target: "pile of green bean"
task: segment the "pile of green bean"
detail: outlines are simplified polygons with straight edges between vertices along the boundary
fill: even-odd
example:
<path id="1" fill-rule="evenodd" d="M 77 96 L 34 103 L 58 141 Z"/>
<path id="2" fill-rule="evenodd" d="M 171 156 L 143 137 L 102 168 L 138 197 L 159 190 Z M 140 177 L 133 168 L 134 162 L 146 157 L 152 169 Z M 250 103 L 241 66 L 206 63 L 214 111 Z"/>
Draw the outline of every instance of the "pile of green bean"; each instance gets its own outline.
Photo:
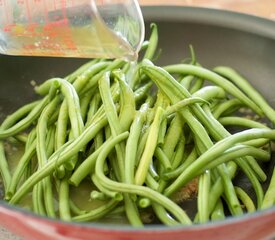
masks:
<path id="1" fill-rule="evenodd" d="M 35 88 L 36 93 L 40 95 L 41 99 L 25 105 L 6 118 L 0 128 L 0 169 L 5 191 L 5 199 L 11 204 L 19 204 L 27 196 L 31 195 L 32 203 L 31 210 L 38 214 L 68 221 L 95 221 L 115 213 L 124 214 L 132 226 L 144 226 L 140 212 L 150 209 L 160 222 L 167 225 L 202 223 L 212 220 L 224 219 L 227 214 L 234 216 L 273 206 L 275 202 L 275 171 L 267 189 L 263 190 L 262 183 L 269 180 L 261 165 L 271 159 L 271 141 L 275 139 L 275 131 L 261 122 L 239 115 L 241 109 L 245 109 L 260 117 L 267 119 L 271 126 L 275 121 L 275 111 L 257 91 L 241 76 L 230 67 L 219 67 L 209 70 L 199 65 L 191 48 L 191 60 L 187 63 L 161 67 L 155 66 L 152 62 L 156 55 L 158 39 L 157 27 L 153 24 L 150 39 L 143 44 L 144 57 L 136 64 L 118 60 L 94 59 L 64 78 L 51 78 Z M 173 196 L 194 179 L 198 179 L 197 192 L 197 212 L 195 217 L 187 216 L 184 205 L 174 200 Z M 71 197 L 71 189 L 79 186 L 84 181 L 96 187 L 91 191 L 90 198 L 102 201 L 101 205 L 88 211 L 75 204 Z M 16 141 L 24 145 L 24 151 L 14 171 L 11 171 L 3 143 Z M 252 197 L 234 181 L 238 172 L 243 172 L 253 187 L 256 198 Z M 232 126 L 239 130 L 231 134 L 228 130 Z"/>

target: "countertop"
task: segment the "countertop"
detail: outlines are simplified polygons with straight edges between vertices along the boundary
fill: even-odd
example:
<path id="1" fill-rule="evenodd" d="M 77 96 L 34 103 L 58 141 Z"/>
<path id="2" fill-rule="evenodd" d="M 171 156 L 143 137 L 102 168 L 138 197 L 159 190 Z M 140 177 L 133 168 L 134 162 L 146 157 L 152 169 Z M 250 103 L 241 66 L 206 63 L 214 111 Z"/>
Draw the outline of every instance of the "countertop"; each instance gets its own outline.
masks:
<path id="1" fill-rule="evenodd" d="M 194 6 L 229 10 L 246 13 L 270 19 L 275 20 L 275 0 L 169 0 L 171 1 L 163 0 L 139 0 L 140 5 L 167 5 L 190 6 Z M 0 240 L 20 240 L 20 238 L 14 235 L 2 227 L 0 225 Z"/>

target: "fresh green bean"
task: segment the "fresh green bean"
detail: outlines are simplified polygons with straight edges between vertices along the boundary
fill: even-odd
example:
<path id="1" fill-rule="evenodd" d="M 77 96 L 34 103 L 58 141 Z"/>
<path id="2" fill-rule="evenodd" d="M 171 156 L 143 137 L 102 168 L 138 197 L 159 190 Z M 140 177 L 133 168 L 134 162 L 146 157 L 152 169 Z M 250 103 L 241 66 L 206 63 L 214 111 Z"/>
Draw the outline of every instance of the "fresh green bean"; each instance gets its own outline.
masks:
<path id="1" fill-rule="evenodd" d="M 112 198 L 116 200 L 117 201 L 122 201 L 123 199 L 123 195 L 119 192 L 110 190 L 104 186 L 103 186 L 98 177 L 96 174 L 92 174 L 92 178 L 93 182 L 100 191 L 110 198 Z"/>
<path id="2" fill-rule="evenodd" d="M 3 182 L 4 187 L 5 191 L 5 198 L 8 199 L 9 199 L 10 195 L 7 192 L 8 187 L 10 186 L 11 180 L 11 175 L 10 171 L 6 157 L 4 148 L 4 144 L 1 140 L 0 143 L 0 171 Z"/>
<path id="3" fill-rule="evenodd" d="M 275 199 L 274 195 L 275 197 L 274 191 L 275 193 L 275 168 L 274 168 L 272 176 L 270 181 L 269 186 L 264 196 L 263 203 L 262 201 L 261 209 L 265 209 L 270 207 L 274 205 L 275 203 Z"/>
<path id="4" fill-rule="evenodd" d="M 198 194 L 198 211 L 199 221 L 200 223 L 204 223 L 208 221 L 209 219 L 209 212 L 208 205 L 209 199 L 210 181 L 210 173 L 209 171 L 205 171 L 205 173 L 199 177 Z"/>
<path id="5" fill-rule="evenodd" d="M 194 177 L 194 173 L 198 172 L 200 168 L 203 164 L 211 162 L 215 158 L 217 157 L 224 151 L 229 147 L 242 141 L 259 138 L 264 138 L 275 139 L 275 131 L 266 129 L 250 129 L 230 136 L 218 142 L 206 152 L 202 155 L 184 171 L 182 173 L 164 192 L 166 196 L 170 195 L 177 189 L 185 184 Z"/>
<path id="6" fill-rule="evenodd" d="M 98 156 L 100 152 L 106 144 L 110 144 L 109 143 L 112 138 L 112 137 L 105 141 L 103 145 L 102 145 L 88 157 L 82 162 L 74 172 L 71 177 L 70 176 L 69 182 L 75 186 L 78 186 L 80 183 L 89 173 L 95 171 L 92 169 L 94 169 L 96 162 Z"/>
<path id="7" fill-rule="evenodd" d="M 141 108 L 135 115 L 135 117 L 130 129 L 130 133 L 128 139 L 126 143 L 125 156 L 125 182 L 128 183 L 134 183 L 134 171 L 136 162 L 136 158 L 138 146 L 138 142 L 140 138 L 142 128 L 145 120 L 145 116 L 148 109 L 148 104 L 145 103 Z"/>
<path id="8" fill-rule="evenodd" d="M 157 147 L 155 150 L 154 155 L 159 161 L 162 166 L 163 166 L 164 170 L 164 171 L 168 171 L 172 169 L 172 166 L 170 161 L 168 157 L 160 147 Z"/>
<path id="9" fill-rule="evenodd" d="M 36 139 L 28 148 L 20 159 L 13 175 L 11 179 L 10 184 L 4 189 L 6 189 L 6 193 L 5 198 L 8 200 L 13 196 L 19 183 L 20 179 L 23 175 L 25 170 L 31 159 L 35 154 L 36 152 Z"/>
<path id="10" fill-rule="evenodd" d="M 117 71 L 113 72 L 113 73 L 118 80 L 121 92 L 120 95 L 120 108 L 119 121 L 122 128 L 122 131 L 126 131 L 129 130 L 131 124 L 134 118 L 135 113 L 136 109 L 134 94 L 134 93 L 127 83 L 126 84 L 125 76 L 120 73 L 120 72 Z"/>
<path id="11" fill-rule="evenodd" d="M 65 178 L 60 181 L 59 192 L 59 209 L 60 219 L 61 219 L 65 221 L 70 221 L 71 219 L 70 205 L 69 196 L 69 187 L 68 180 Z"/>
<path id="12" fill-rule="evenodd" d="M 154 151 L 156 147 L 158 137 L 158 133 L 162 119 L 164 112 L 164 111 L 160 106 L 157 110 L 154 120 L 149 130 L 148 137 L 146 143 L 145 148 L 136 171 L 135 178 L 135 183 L 138 185 L 142 185 L 144 182 L 146 178 L 147 172 L 149 168 L 150 163 L 151 163 Z"/>
<path id="13" fill-rule="evenodd" d="M 107 120 L 105 117 L 101 117 L 95 122 L 86 129 L 83 132 L 79 137 L 72 142 L 69 143 L 66 147 L 60 154 L 56 154 L 50 157 L 47 164 L 37 171 L 25 182 L 22 185 L 15 194 L 10 201 L 10 203 L 17 203 L 35 184 L 44 178 L 48 176 L 59 166 L 66 162 L 84 146 L 107 124 Z"/>
<path id="14" fill-rule="evenodd" d="M 11 127 L 7 129 L 3 130 L 1 128 L 0 133 L 0 140 L 8 137 L 13 136 L 26 129 L 27 128 L 37 119 L 44 108 L 48 103 L 49 101 L 49 97 L 47 96 L 33 108 L 26 117 L 21 120 L 15 124 Z"/>
<path id="15" fill-rule="evenodd" d="M 221 200 L 219 200 L 216 205 L 214 210 L 213 211 L 211 215 L 211 220 L 214 221 L 221 220 L 225 219 L 225 217 L 223 205 Z"/>
<path id="16" fill-rule="evenodd" d="M 262 110 L 249 98 L 245 95 L 236 87 L 230 82 L 226 79 L 217 74 L 214 73 L 202 67 L 184 64 L 178 64 L 174 65 L 171 65 L 164 67 L 164 70 L 168 71 L 169 73 L 173 73 L 190 74 L 203 78 L 204 78 L 216 84 L 221 87 L 226 91 L 233 96 L 237 98 L 243 103 L 248 106 L 256 112 L 257 114 L 262 115 Z M 148 67 L 143 67 L 146 68 L 150 68 Z"/>
<path id="17" fill-rule="evenodd" d="M 202 88 L 204 83 L 204 79 L 200 78 L 196 79 L 195 80 L 195 81 L 193 85 L 190 89 L 190 93 L 193 94 L 198 91 Z"/>
<path id="18" fill-rule="evenodd" d="M 244 78 L 240 75 L 234 70 L 228 67 L 226 67 L 220 66 L 222 67 L 218 67 L 214 68 L 214 71 L 223 76 L 227 78 L 239 87 L 255 104 L 259 106 L 264 114 L 270 119 L 272 123 L 275 123 L 275 112 L 274 110 L 267 102 L 258 91 L 257 92 L 253 86 Z"/>
<path id="19" fill-rule="evenodd" d="M 222 116 L 225 115 L 225 116 L 230 114 L 236 111 L 242 107 L 243 105 L 240 101 L 239 99 L 234 98 L 229 100 L 228 100 L 222 103 L 216 107 L 213 111 L 213 116 L 217 119 L 218 119 Z"/>
<path id="20" fill-rule="evenodd" d="M 112 148 L 118 143 L 116 142 L 122 141 L 126 137 L 128 137 L 128 132 L 121 134 L 114 138 L 112 142 L 102 150 L 98 158 L 96 165 L 96 174 L 100 180 L 102 185 L 109 189 L 123 192 L 136 194 L 141 196 L 149 198 L 149 199 L 162 205 L 170 211 L 181 223 L 186 224 L 191 224 L 190 220 L 184 211 L 170 200 L 162 195 L 154 191 L 149 188 L 142 186 L 130 184 L 116 182 L 109 179 L 104 175 L 103 171 L 103 167 L 105 159 L 109 153 Z"/>
<path id="21" fill-rule="evenodd" d="M 114 137 L 122 133 L 123 129 L 119 120 L 114 102 L 113 103 L 112 95 L 110 89 L 110 73 L 107 72 L 100 80 L 99 85 L 99 89 L 103 104 L 109 124 L 111 129 L 112 135 Z M 119 177 L 124 180 L 124 172 L 125 174 L 124 165 L 124 153 L 125 145 L 124 143 L 120 143 L 120 144 L 116 146 L 117 157 L 118 161 L 119 171 Z M 132 118 L 132 115 L 128 117 Z"/>
<path id="22" fill-rule="evenodd" d="M 30 113 L 32 109 L 38 105 L 41 101 L 42 100 L 38 100 L 33 102 L 32 102 L 23 106 L 10 115 L 8 115 L 2 123 L 0 127 L 3 130 L 7 129 L 11 127 L 18 122 L 24 117 Z"/>
<path id="23" fill-rule="evenodd" d="M 143 58 L 146 59 L 152 60 L 155 54 L 157 48 L 158 42 L 158 31 L 157 26 L 156 24 L 152 24 L 150 25 L 151 31 L 151 35 L 149 40 L 149 44 L 148 48 L 147 48 Z"/>
<path id="24" fill-rule="evenodd" d="M 119 202 L 114 199 L 110 199 L 107 203 L 95 209 L 94 209 L 87 213 L 82 215 L 76 216 L 75 216 L 71 219 L 76 222 L 90 221 L 95 220 L 101 218 L 110 212 L 117 206 Z"/>
<path id="25" fill-rule="evenodd" d="M 235 190 L 239 199 L 240 199 L 246 208 L 249 213 L 250 211 L 250 213 L 255 211 L 256 209 L 252 200 L 249 196 L 243 189 L 239 187 L 235 187 Z"/>
<path id="26" fill-rule="evenodd" d="M 175 151 L 172 158 L 172 169 L 174 169 L 178 168 L 180 164 L 182 164 L 184 156 L 185 146 L 186 140 L 184 134 L 183 134 L 180 139 L 175 149 Z"/>
<path id="27" fill-rule="evenodd" d="M 216 99 L 222 99 L 226 98 L 226 94 L 222 87 L 215 86 L 205 86 L 192 94 L 193 97 L 196 97 L 201 98 L 208 102 L 211 100 Z M 191 94 L 191 91 L 190 92 Z"/>
<path id="28" fill-rule="evenodd" d="M 37 134 L 36 149 L 38 160 L 38 169 L 40 169 L 45 165 L 47 164 L 48 159 L 46 147 L 46 136 L 48 125 L 47 127 L 48 123 L 50 117 L 53 113 L 55 111 L 56 107 L 59 102 L 59 98 L 57 96 L 55 99 L 48 104 L 42 112 L 41 115 L 38 120 L 37 129 Z M 47 176 L 46 178 L 42 180 L 43 194 L 44 194 L 45 202 L 45 206 L 48 216 L 52 217 L 56 216 L 54 208 L 53 198 L 53 194 L 51 186 L 51 181 L 50 176 Z"/>

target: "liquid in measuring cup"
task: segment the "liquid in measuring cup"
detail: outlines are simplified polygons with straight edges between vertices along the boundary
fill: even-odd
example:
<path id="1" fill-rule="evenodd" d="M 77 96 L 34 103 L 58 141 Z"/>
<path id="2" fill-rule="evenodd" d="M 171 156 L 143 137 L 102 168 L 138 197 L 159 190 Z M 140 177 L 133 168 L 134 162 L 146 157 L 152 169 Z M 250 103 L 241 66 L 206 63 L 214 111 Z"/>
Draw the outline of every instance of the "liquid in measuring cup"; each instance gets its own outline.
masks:
<path id="1" fill-rule="evenodd" d="M 82 0 L 78 1 L 52 0 L 16 0 L 12 5 L 10 1 L 4 0 L 0 0 L 0 16 L 4 16 L 0 18 L 0 53 L 11 55 L 70 57 L 95 58 L 125 58 L 129 60 L 135 60 L 139 49 L 144 37 L 144 33 L 143 18 L 140 22 L 140 16 L 122 13 L 124 11 L 122 3 L 110 4 L 98 4 L 96 7 L 97 1 L 92 1 Z"/>

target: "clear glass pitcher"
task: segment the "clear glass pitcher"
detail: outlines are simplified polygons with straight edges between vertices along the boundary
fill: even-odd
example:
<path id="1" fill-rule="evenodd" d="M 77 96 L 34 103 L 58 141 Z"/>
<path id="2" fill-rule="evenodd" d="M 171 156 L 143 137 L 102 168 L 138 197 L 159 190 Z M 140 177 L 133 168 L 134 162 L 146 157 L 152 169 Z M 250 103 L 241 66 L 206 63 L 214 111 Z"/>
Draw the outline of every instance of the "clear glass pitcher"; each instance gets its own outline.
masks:
<path id="1" fill-rule="evenodd" d="M 44 56 L 79 57 L 88 58 L 125 58 L 129 60 L 133 60 L 137 58 L 137 54 L 144 39 L 144 24 L 142 14 L 137 0 L 0 0 L 0 53 L 4 54 L 13 55 Z"/>

